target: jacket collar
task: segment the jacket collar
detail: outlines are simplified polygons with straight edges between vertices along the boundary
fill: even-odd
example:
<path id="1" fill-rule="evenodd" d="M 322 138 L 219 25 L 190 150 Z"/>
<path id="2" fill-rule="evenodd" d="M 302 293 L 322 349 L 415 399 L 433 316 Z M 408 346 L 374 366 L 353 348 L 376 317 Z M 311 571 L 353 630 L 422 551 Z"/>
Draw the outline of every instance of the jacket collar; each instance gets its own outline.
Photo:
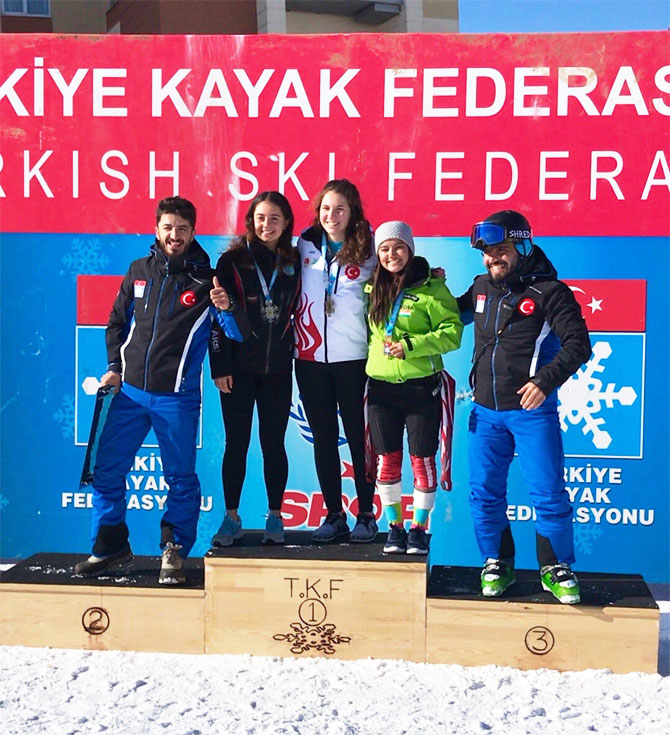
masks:
<path id="1" fill-rule="evenodd" d="M 194 239 L 185 255 L 169 258 L 162 249 L 157 238 L 151 246 L 151 257 L 154 257 L 159 264 L 166 267 L 168 273 L 172 275 L 182 272 L 186 272 L 199 267 L 207 267 L 211 264 L 209 257 L 200 244 Z"/>

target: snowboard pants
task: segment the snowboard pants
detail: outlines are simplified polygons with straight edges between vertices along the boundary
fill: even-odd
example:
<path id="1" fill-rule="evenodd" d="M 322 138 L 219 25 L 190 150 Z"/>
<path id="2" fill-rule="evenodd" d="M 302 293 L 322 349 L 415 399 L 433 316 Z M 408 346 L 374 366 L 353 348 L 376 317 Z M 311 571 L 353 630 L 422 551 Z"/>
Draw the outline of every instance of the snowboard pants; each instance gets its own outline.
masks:
<path id="1" fill-rule="evenodd" d="M 531 411 L 521 409 L 496 411 L 475 403 L 469 420 L 470 502 L 476 537 L 483 558 L 508 559 L 515 554 L 507 515 L 507 485 L 508 471 L 516 448 L 522 475 L 530 493 L 530 497 L 537 516 L 537 550 L 540 566 L 557 562 L 571 564 L 575 562 L 573 538 L 572 509 L 563 479 L 564 459 L 561 431 L 555 401 L 550 401 Z"/>
<path id="2" fill-rule="evenodd" d="M 179 554 L 186 558 L 196 539 L 201 498 L 200 485 L 195 469 L 197 432 L 200 409 L 200 390 L 181 393 L 151 393 L 123 383 L 121 390 L 113 399 L 102 431 L 94 469 L 92 537 L 93 553 L 97 556 L 104 556 L 121 550 L 127 545 L 128 531 L 125 523 L 126 511 L 126 475 L 133 466 L 135 455 L 152 427 L 158 440 L 165 479 L 169 487 L 164 514 L 161 521 L 162 532 L 160 545 L 164 546 L 167 540 L 172 540 L 183 547 Z"/>

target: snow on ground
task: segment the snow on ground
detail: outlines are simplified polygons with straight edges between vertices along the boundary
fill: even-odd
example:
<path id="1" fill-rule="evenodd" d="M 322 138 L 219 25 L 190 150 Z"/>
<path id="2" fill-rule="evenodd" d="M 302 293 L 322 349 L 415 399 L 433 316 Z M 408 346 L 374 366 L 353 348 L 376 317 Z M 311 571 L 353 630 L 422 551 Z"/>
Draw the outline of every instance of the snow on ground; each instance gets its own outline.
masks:
<path id="1" fill-rule="evenodd" d="M 453 665 L 419 664 L 388 660 L 285 659 L 245 656 L 129 653 L 0 647 L 0 731 L 5 735 L 87 735 L 91 733 L 130 735 L 290 734 L 294 735 L 473 734 L 499 733 L 586 734 L 667 735 L 670 731 L 670 677 L 637 673 L 618 675 L 596 670 L 562 673 L 549 670 L 527 671 L 491 666 L 467 668 Z"/>
<path id="2" fill-rule="evenodd" d="M 87 735 L 97 733 L 113 735 L 437 735 L 537 734 L 548 735 L 668 735 L 670 731 L 670 606 L 668 585 L 649 585 L 661 609 L 659 671 L 666 676 L 637 673 L 617 675 L 604 670 L 560 673 L 552 670 L 525 671 L 497 666 L 473 667 L 412 663 L 394 660 L 283 659 L 249 656 L 103 652 L 0 646 L 0 735 Z"/>

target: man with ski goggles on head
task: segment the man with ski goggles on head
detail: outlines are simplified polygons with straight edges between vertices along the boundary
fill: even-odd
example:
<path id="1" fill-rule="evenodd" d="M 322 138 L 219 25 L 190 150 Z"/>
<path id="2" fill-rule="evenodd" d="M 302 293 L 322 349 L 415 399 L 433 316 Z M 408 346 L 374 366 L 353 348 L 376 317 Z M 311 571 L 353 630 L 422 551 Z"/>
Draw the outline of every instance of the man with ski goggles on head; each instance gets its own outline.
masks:
<path id="1" fill-rule="evenodd" d="M 473 226 L 470 246 L 481 251 L 487 273 L 476 277 L 470 289 L 457 300 L 464 325 L 474 321 L 475 343 L 470 382 L 474 392 L 474 404 L 469 423 L 470 503 L 478 545 L 485 562 L 481 575 L 482 593 L 486 596 L 499 596 L 515 581 L 514 566 L 515 549 L 507 514 L 507 474 L 515 452 L 537 516 L 536 541 L 542 587 L 564 604 L 580 602 L 579 584 L 570 566 L 574 561 L 572 510 L 563 482 L 564 455 L 557 409 L 557 390 L 591 355 L 590 339 L 581 311 L 569 287 L 557 279 L 556 270 L 540 247 L 534 244 L 528 219 L 517 211 L 507 210 L 495 213 Z"/>

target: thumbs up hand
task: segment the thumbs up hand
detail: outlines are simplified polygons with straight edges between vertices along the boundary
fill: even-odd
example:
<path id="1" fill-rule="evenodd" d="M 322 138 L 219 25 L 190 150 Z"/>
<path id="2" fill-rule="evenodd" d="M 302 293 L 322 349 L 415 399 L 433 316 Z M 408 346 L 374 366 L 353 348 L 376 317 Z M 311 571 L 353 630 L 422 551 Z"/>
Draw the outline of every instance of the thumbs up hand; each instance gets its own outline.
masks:
<path id="1" fill-rule="evenodd" d="M 231 308 L 231 301 L 225 289 L 220 284 L 216 276 L 213 277 L 213 289 L 210 290 L 210 299 L 213 305 L 218 309 L 226 311 Z"/>

